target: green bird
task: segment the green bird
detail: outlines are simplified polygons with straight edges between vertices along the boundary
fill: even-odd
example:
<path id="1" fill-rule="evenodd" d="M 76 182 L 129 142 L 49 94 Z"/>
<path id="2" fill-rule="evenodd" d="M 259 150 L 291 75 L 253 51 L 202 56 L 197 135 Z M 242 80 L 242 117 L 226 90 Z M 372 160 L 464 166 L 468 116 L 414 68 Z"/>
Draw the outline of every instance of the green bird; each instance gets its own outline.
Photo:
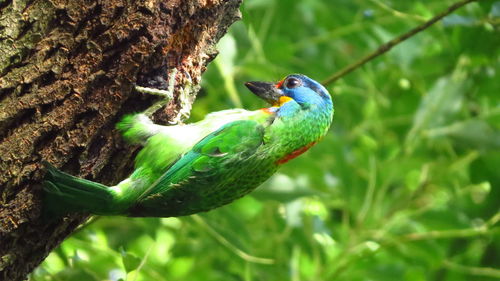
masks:
<path id="1" fill-rule="evenodd" d="M 283 164 L 305 152 L 327 133 L 333 117 L 333 103 L 327 90 L 319 83 L 302 74 L 292 74 L 277 83 L 259 82 L 248 82 L 244 85 L 255 94 L 270 103 L 271 107 L 250 111 L 242 109 L 231 109 L 208 114 L 204 120 L 192 124 L 171 126 L 156 125 L 144 114 L 127 115 L 117 126 L 127 141 L 144 145 L 135 160 L 135 169 L 129 177 L 118 184 L 110 187 L 66 174 L 47 164 L 47 173 L 44 181 L 45 199 L 45 215 L 52 217 L 76 212 L 103 215 L 121 215 L 135 217 L 166 217 L 183 216 L 211 210 L 229 203 L 249 193 L 265 181 Z"/>

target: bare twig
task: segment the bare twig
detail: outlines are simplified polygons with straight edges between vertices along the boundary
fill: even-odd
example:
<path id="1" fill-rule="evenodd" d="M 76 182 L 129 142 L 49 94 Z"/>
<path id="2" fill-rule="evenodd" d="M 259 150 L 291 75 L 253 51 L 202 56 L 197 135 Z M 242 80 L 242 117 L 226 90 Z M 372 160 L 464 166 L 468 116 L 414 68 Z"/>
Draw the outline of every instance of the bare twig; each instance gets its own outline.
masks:
<path id="1" fill-rule="evenodd" d="M 382 9 L 390 13 L 396 17 L 397 17 L 405 19 L 409 18 L 415 20 L 422 22 L 424 22 L 427 20 L 421 16 L 409 14 L 398 11 L 383 3 L 378 0 L 369 0 L 373 3 L 378 6 Z"/>
<path id="2" fill-rule="evenodd" d="M 475 276 L 480 276 L 496 278 L 500 278 L 500 270 L 498 269 L 487 267 L 475 267 L 457 264 L 448 260 L 444 260 L 443 262 L 443 266 L 449 269 L 457 272 Z"/>
<path id="3" fill-rule="evenodd" d="M 276 260 L 270 259 L 253 256 L 245 252 L 234 245 L 230 242 L 224 237 L 220 234 L 206 222 L 205 222 L 201 216 L 197 215 L 192 215 L 191 218 L 197 223 L 205 228 L 209 233 L 211 235 L 220 243 L 227 248 L 232 252 L 242 259 L 248 262 L 262 264 L 274 264 Z"/>
<path id="4" fill-rule="evenodd" d="M 496 232 L 499 230 L 494 228 L 490 229 L 484 226 L 479 228 L 471 228 L 454 230 L 432 231 L 421 233 L 412 233 L 404 235 L 399 238 L 397 242 L 400 243 L 416 241 L 435 239 L 442 239 L 461 238 L 476 237 L 474 236 L 484 235 L 492 232 Z"/>
<path id="5" fill-rule="evenodd" d="M 363 65 L 369 61 L 387 52 L 397 45 L 420 32 L 426 29 L 444 17 L 450 14 L 461 7 L 469 3 L 478 1 L 480 0 L 464 0 L 457 2 L 450 6 L 444 11 L 438 14 L 429 20 L 413 29 L 395 38 L 380 46 L 378 49 L 362 58 L 356 62 L 335 73 L 323 81 L 322 84 L 325 85 L 332 83 L 349 73 Z"/>
<path id="6" fill-rule="evenodd" d="M 444 239 L 451 239 L 475 237 L 486 235 L 497 235 L 500 231 L 500 227 L 494 227 L 500 221 L 500 210 L 481 226 L 472 228 L 422 232 L 412 233 L 402 235 L 390 238 L 384 238 L 380 240 L 373 236 L 364 238 L 362 242 L 353 245 L 346 249 L 337 261 L 336 266 L 328 270 L 325 274 L 329 280 L 334 280 L 346 270 L 350 265 L 359 260 L 375 254 L 382 250 L 411 242 L 427 240 Z M 499 273 L 496 271 L 492 271 L 488 268 L 467 268 L 478 275 L 485 276 Z M 459 269 L 456 265 L 454 269 Z"/>

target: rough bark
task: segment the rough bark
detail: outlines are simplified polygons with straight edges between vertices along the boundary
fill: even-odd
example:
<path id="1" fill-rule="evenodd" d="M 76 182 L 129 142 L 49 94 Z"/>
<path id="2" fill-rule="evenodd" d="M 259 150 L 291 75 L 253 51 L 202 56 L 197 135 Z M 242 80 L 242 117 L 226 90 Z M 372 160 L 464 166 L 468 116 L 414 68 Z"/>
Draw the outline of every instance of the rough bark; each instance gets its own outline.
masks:
<path id="1" fill-rule="evenodd" d="M 44 172 L 40 162 L 46 160 L 69 173 L 110 185 L 118 182 L 130 172 L 133 155 L 137 148 L 126 145 L 113 127 L 123 114 L 146 109 L 154 99 L 132 91 L 134 84 L 166 89 L 167 70 L 177 68 L 175 98 L 165 109 L 155 116 L 156 120 L 166 122 L 183 110 L 189 110 L 195 94 L 181 95 L 179 89 L 190 79 L 196 86 L 206 65 L 216 54 L 214 44 L 225 33 L 228 26 L 238 19 L 240 0 L 201 0 L 137 1 L 111 0 L 107 1 L 45 0 L 0 0 L 0 280 L 22 280 L 62 241 L 79 225 L 83 217 L 72 217 L 49 224 L 42 223 L 39 219 L 41 204 L 41 182 Z"/>

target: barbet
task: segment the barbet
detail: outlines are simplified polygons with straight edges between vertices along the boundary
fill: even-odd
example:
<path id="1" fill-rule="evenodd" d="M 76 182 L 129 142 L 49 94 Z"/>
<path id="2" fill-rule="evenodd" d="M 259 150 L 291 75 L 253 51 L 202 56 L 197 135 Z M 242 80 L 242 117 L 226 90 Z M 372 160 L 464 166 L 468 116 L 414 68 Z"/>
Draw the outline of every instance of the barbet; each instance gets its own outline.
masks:
<path id="1" fill-rule="evenodd" d="M 126 116 L 117 126 L 127 140 L 144 146 L 135 159 L 135 168 L 130 177 L 111 187 L 66 174 L 49 165 L 44 183 L 45 197 L 45 214 L 53 217 L 76 212 L 104 215 L 121 215 L 135 217 L 165 217 L 182 216 L 210 210 L 227 204 L 249 193 L 271 176 L 281 165 L 305 152 L 325 135 L 331 124 L 333 113 L 333 103 L 327 90 L 320 84 L 304 75 L 294 74 L 277 83 L 249 82 L 245 84 L 254 94 L 270 103 L 271 107 L 253 111 L 234 109 L 211 113 L 203 120 L 193 124 L 170 126 L 155 125 L 144 113 Z"/>

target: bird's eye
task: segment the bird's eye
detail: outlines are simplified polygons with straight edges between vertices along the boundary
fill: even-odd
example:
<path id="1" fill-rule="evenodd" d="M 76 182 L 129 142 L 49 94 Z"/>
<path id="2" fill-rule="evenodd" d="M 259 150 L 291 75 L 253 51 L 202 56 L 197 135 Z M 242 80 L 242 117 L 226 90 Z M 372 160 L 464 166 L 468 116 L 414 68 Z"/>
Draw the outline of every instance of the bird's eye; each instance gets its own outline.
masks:
<path id="1" fill-rule="evenodd" d="M 298 87 L 301 83 L 299 79 L 294 78 L 290 78 L 286 81 L 285 86 L 290 89 Z"/>

